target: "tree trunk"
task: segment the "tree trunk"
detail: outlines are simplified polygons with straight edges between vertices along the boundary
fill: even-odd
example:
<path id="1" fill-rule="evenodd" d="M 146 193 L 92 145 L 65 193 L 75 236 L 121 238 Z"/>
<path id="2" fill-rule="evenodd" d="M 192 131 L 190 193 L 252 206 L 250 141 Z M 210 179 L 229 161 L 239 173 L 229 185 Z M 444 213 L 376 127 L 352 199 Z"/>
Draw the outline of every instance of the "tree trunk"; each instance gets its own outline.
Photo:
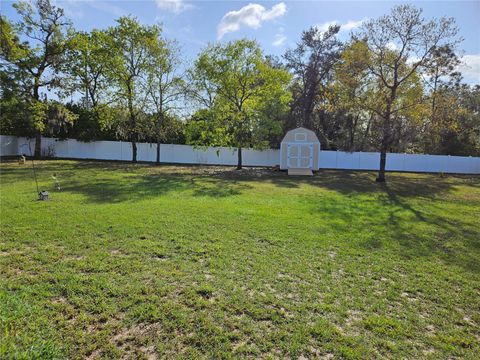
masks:
<path id="1" fill-rule="evenodd" d="M 137 143 L 138 137 L 136 125 L 136 117 L 134 112 L 133 103 L 133 99 L 132 82 L 131 84 L 132 78 L 130 78 L 127 83 L 128 99 L 128 107 L 130 118 L 130 122 L 129 127 L 130 135 L 132 146 L 132 162 L 135 163 L 137 162 Z"/>
<path id="2" fill-rule="evenodd" d="M 349 146 L 349 150 L 352 151 L 355 149 L 355 137 L 356 129 L 358 122 L 359 115 L 357 115 L 353 121 L 352 119 L 351 125 L 349 130 L 350 134 L 350 137 L 349 142 L 350 142 Z"/>
<path id="3" fill-rule="evenodd" d="M 160 153 L 161 139 L 160 141 L 161 126 L 163 122 L 163 107 L 161 103 L 160 106 L 160 114 L 157 120 L 156 127 L 157 148 L 156 151 L 156 164 L 160 164 Z"/>
<path id="4" fill-rule="evenodd" d="M 36 129 L 35 132 L 35 142 L 34 157 L 38 159 L 39 158 L 41 157 L 41 149 L 42 135 L 40 130 Z M 35 81 L 33 89 L 33 95 L 34 101 L 39 101 L 39 90 L 38 79 L 35 79 Z"/>
<path id="5" fill-rule="evenodd" d="M 378 176 L 376 179 L 377 182 L 385 182 L 385 172 L 386 158 L 386 154 L 388 147 L 390 143 L 390 106 L 387 106 L 388 112 L 384 119 L 383 130 L 383 136 L 380 153 L 380 164 Z"/>
<path id="6" fill-rule="evenodd" d="M 379 171 L 378 176 L 376 179 L 377 182 L 385 182 L 385 175 L 386 157 L 386 150 L 382 149 L 380 155 L 380 167 Z"/>
<path id="7" fill-rule="evenodd" d="M 385 114 L 383 118 L 384 121 L 383 126 L 383 135 L 381 147 L 380 162 L 380 166 L 378 176 L 376 180 L 378 182 L 385 182 L 385 175 L 386 155 L 387 149 L 389 149 L 391 145 L 392 141 L 391 124 L 390 124 L 392 113 L 392 106 L 396 98 L 396 94 L 397 86 L 394 86 L 391 90 L 390 96 L 387 104 Z M 396 69 L 395 71 L 395 83 L 396 81 Z"/>
<path id="8" fill-rule="evenodd" d="M 132 117 L 131 121 L 132 127 L 134 133 L 131 134 L 132 154 L 132 162 L 136 163 L 137 161 L 137 145 L 138 137 L 136 133 L 136 121 L 135 117 Z"/>
<path id="9" fill-rule="evenodd" d="M 309 83 L 304 95 L 303 108 L 303 115 L 304 117 L 303 122 L 303 126 L 312 130 L 313 130 L 313 125 L 312 116 L 315 105 L 315 100 L 317 93 L 317 84 Z"/>
<path id="10" fill-rule="evenodd" d="M 38 159 L 39 158 L 41 157 L 41 149 L 42 135 L 40 131 L 38 130 L 37 129 L 35 136 L 35 142 L 34 157 Z"/>
<path id="11" fill-rule="evenodd" d="M 237 151 L 238 157 L 237 169 L 236 167 L 237 171 L 238 170 L 242 169 L 242 148 L 240 147 L 238 147 Z"/>
<path id="12" fill-rule="evenodd" d="M 133 138 L 131 142 L 132 144 L 132 162 L 136 163 L 137 161 L 137 144 L 135 140 Z"/>
<path id="13" fill-rule="evenodd" d="M 374 115 L 371 114 L 367 123 L 367 126 L 363 135 L 363 136 L 360 147 L 360 151 L 364 151 L 365 146 L 365 142 L 367 138 L 370 131 L 371 122 L 373 118 Z"/>

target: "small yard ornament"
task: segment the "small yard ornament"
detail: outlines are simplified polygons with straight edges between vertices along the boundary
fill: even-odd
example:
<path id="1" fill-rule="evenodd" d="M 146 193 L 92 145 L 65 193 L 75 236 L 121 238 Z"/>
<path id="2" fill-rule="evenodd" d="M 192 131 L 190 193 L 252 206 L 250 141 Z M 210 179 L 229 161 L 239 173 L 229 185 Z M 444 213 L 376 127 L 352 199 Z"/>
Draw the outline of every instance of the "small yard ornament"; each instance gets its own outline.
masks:
<path id="1" fill-rule="evenodd" d="M 49 195 L 47 191 L 41 191 L 40 193 L 39 191 L 39 196 L 38 200 L 43 201 L 49 200 L 48 199 L 48 197 Z"/>
<path id="2" fill-rule="evenodd" d="M 54 186 L 55 190 L 60 191 L 61 189 L 60 184 L 57 178 L 56 174 L 55 172 L 52 176 L 52 178 L 54 181 Z"/>

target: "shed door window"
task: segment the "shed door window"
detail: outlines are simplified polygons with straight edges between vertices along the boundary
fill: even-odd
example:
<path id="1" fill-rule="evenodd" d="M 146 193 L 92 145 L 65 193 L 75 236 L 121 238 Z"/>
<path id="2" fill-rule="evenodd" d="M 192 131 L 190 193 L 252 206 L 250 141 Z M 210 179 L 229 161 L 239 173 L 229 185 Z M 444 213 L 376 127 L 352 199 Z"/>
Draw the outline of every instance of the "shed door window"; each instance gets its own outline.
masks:
<path id="1" fill-rule="evenodd" d="M 307 134 L 305 133 L 295 133 L 295 140 L 296 142 L 307 141 Z"/>

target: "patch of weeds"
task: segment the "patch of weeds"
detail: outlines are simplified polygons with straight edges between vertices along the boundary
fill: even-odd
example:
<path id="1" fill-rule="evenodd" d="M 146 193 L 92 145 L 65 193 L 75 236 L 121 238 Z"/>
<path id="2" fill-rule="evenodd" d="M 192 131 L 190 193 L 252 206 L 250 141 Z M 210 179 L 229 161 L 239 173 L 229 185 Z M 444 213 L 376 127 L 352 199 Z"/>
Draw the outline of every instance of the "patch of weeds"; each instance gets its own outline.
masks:
<path id="1" fill-rule="evenodd" d="M 383 316 L 377 315 L 372 316 L 368 316 L 363 320 L 363 324 L 365 328 L 380 336 L 394 337 L 399 337 L 404 334 L 404 330 L 402 324 L 398 320 Z"/>

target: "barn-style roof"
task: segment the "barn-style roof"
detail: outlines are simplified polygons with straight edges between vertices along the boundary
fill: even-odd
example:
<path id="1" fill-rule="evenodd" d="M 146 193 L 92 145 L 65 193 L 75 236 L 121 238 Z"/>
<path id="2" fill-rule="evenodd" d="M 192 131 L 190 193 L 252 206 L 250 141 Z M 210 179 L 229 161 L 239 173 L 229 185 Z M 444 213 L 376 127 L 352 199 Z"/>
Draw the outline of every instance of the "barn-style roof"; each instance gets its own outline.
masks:
<path id="1" fill-rule="evenodd" d="M 291 142 L 296 140 L 294 140 L 295 136 L 294 133 L 307 133 L 308 138 L 310 142 L 319 142 L 319 140 L 314 131 L 311 130 L 303 127 L 297 127 L 299 128 L 292 129 L 288 131 L 287 132 L 284 137 L 282 141 L 282 142 L 286 141 Z"/>

